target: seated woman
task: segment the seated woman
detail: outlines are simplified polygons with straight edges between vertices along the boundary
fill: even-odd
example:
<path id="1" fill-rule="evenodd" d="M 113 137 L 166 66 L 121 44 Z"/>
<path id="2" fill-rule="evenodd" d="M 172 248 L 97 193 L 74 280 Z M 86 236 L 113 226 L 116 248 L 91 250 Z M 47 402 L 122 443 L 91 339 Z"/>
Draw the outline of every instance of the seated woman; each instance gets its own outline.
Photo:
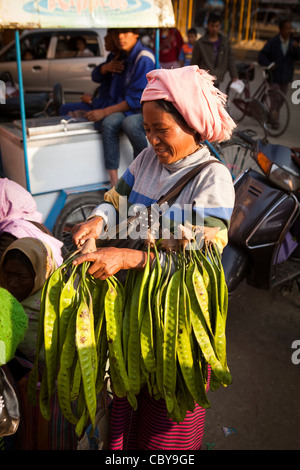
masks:
<path id="1" fill-rule="evenodd" d="M 16 446 L 18 450 L 71 450 L 76 449 L 76 440 L 74 427 L 64 420 L 59 410 L 58 403 L 54 400 L 51 421 L 47 422 L 40 414 L 38 408 L 30 405 L 27 396 L 27 389 L 28 377 L 35 359 L 40 307 L 41 294 L 44 283 L 57 267 L 51 248 L 44 242 L 36 238 L 24 237 L 12 242 L 3 254 L 0 265 L 0 286 L 10 292 L 21 304 L 28 318 L 28 326 L 24 338 L 19 344 L 14 360 L 10 361 L 7 365 L 13 377 L 20 400 L 21 416 L 20 426 L 16 435 L 18 439 Z M 40 354 L 41 363 L 43 363 L 44 353 L 43 348 Z"/>
<path id="2" fill-rule="evenodd" d="M 56 262 L 58 266 L 62 263 L 62 251 L 63 243 L 54 237 L 46 227 L 42 224 L 42 214 L 38 212 L 35 200 L 29 192 L 17 183 L 7 178 L 0 178 L 0 258 L 7 247 L 15 240 L 24 237 L 33 237 L 45 241 L 51 248 Z"/>
<path id="3" fill-rule="evenodd" d="M 147 74 L 148 83 L 141 98 L 143 118 L 146 135 L 151 146 L 142 151 L 119 180 L 116 186 L 105 194 L 105 202 L 96 208 L 90 219 L 74 228 L 73 238 L 76 245 L 80 247 L 90 238 L 96 239 L 102 236 L 102 231 L 109 233 L 118 218 L 123 196 L 131 211 L 134 207 L 155 205 L 156 201 L 178 182 L 191 169 L 208 160 L 213 161 L 183 187 L 174 204 L 177 209 L 173 218 L 169 207 L 162 215 L 161 226 L 170 226 L 174 234 L 179 224 L 184 224 L 187 217 L 184 209 L 187 204 L 192 210 L 193 225 L 203 225 L 204 236 L 214 240 L 221 251 L 227 242 L 227 234 L 234 203 L 234 189 L 230 172 L 211 155 L 207 147 L 200 142 L 207 140 L 211 142 L 229 139 L 235 124 L 224 108 L 225 97 L 213 84 L 213 77 L 196 66 L 188 66 L 183 68 L 153 70 Z M 114 397 L 111 421 L 111 437 L 110 448 L 114 450 L 139 449 L 149 450 L 160 449 L 200 450 L 204 424 L 205 410 L 196 404 L 194 412 L 188 412 L 184 421 L 179 424 L 167 418 L 166 404 L 162 399 L 156 400 L 147 393 L 147 386 L 139 392 L 137 411 L 132 410 L 126 398 Z M 91 262 L 88 272 L 97 278 L 104 279 L 124 269 L 143 270 L 148 256 L 144 249 L 118 248 L 113 246 L 82 254 L 73 263 Z"/>

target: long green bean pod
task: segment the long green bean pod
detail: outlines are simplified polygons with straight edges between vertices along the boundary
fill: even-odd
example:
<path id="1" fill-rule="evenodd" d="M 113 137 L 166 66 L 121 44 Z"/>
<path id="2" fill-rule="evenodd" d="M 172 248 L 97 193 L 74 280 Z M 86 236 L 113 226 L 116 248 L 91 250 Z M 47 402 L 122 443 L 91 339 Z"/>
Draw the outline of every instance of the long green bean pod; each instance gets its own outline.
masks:
<path id="1" fill-rule="evenodd" d="M 164 335 L 163 330 L 164 326 L 163 326 L 162 303 L 162 294 L 168 282 L 171 270 L 171 266 L 170 255 L 166 256 L 166 263 L 163 271 L 161 274 L 159 283 L 156 290 L 156 294 L 154 298 L 155 338 L 156 364 L 157 364 L 155 377 L 156 379 L 155 386 L 154 388 L 156 397 L 164 396 L 163 381 L 163 339 Z M 159 262 L 158 254 L 157 256 L 157 262 Z"/>
<path id="2" fill-rule="evenodd" d="M 107 338 L 109 351 L 109 358 L 111 366 L 115 369 L 119 379 L 120 386 L 125 393 L 130 392 L 130 384 L 127 373 L 122 348 L 122 338 L 121 334 L 122 318 L 122 299 L 118 291 L 109 278 L 107 279 L 108 287 L 105 298 L 105 310 Z"/>
<path id="3" fill-rule="evenodd" d="M 173 274 L 168 284 L 166 293 L 164 311 L 164 327 L 163 350 L 163 388 L 168 412 L 171 413 L 174 407 L 176 384 L 176 369 L 177 359 L 176 350 L 178 327 L 179 296 L 180 294 L 180 283 L 182 272 L 182 267 Z"/>
<path id="4" fill-rule="evenodd" d="M 47 372 L 47 366 L 45 366 L 44 370 L 43 370 L 40 389 L 39 394 L 39 405 L 40 411 L 42 415 L 45 419 L 49 421 L 51 417 L 51 409 L 50 404 L 51 396 L 50 398 L 48 393 Z"/>
<path id="5" fill-rule="evenodd" d="M 66 419 L 71 423 L 76 425 L 78 421 L 77 417 L 73 413 L 71 403 L 71 376 L 70 372 L 72 367 L 76 351 L 75 341 L 76 325 L 76 312 L 75 309 L 69 321 L 69 324 L 67 329 L 65 341 L 63 345 L 61 354 L 60 359 L 60 366 L 57 378 L 57 389 L 58 397 L 60 408 Z"/>
<path id="6" fill-rule="evenodd" d="M 132 302 L 132 294 L 134 289 L 136 272 L 133 270 L 129 270 L 126 277 L 124 298 L 125 296 L 125 303 L 123 315 L 122 326 L 122 337 L 123 351 L 126 367 L 128 367 L 128 343 L 130 331 L 130 313 Z"/>
<path id="7" fill-rule="evenodd" d="M 36 351 L 35 361 L 29 375 L 27 391 L 28 393 L 28 397 L 29 401 L 33 406 L 36 405 L 38 376 L 39 358 L 40 352 L 44 344 L 44 327 L 45 305 L 45 298 L 48 286 L 49 278 L 48 278 L 45 283 L 43 287 L 41 295 L 40 312 L 39 318 L 37 338 Z"/>
<path id="8" fill-rule="evenodd" d="M 80 363 L 77 353 L 76 355 L 75 363 L 74 367 L 73 374 L 71 378 L 71 384 L 70 401 L 74 401 L 78 398 L 81 384 L 82 377 L 81 372 Z"/>
<path id="9" fill-rule="evenodd" d="M 96 352 L 92 306 L 91 306 L 89 293 L 83 284 L 80 293 L 80 303 L 77 311 L 76 326 L 76 343 L 82 374 L 82 380 L 87 408 L 88 410 L 93 429 L 95 425 L 95 420 L 97 401 L 95 390 L 95 386 L 97 373 L 97 367 L 95 362 Z M 82 269 L 82 275 L 84 278 L 87 267 L 84 262 Z"/>
<path id="10" fill-rule="evenodd" d="M 198 363 L 194 361 L 190 335 L 188 330 L 187 330 L 185 318 L 185 306 L 183 302 L 184 297 L 180 294 L 179 307 L 179 319 L 178 326 L 177 347 L 178 359 L 185 382 L 193 398 L 198 404 L 204 408 L 210 407 L 210 403 L 207 397 L 202 374 Z M 181 289 L 184 290 L 184 285 L 181 283 Z"/>
<path id="11" fill-rule="evenodd" d="M 64 342 L 69 320 L 73 312 L 76 307 L 77 291 L 74 286 L 74 283 L 77 272 L 77 265 L 72 271 L 67 281 L 63 284 L 60 292 L 59 301 L 59 335 L 58 333 L 59 341 L 59 354 L 61 353 Z"/>
<path id="12" fill-rule="evenodd" d="M 140 339 L 141 337 L 141 353 L 145 367 L 147 372 L 154 372 L 156 368 L 155 349 L 154 344 L 153 321 L 153 294 L 155 293 L 155 289 L 157 281 L 158 273 L 158 267 L 157 263 L 156 263 L 150 275 L 147 299 L 147 303 L 144 316 L 142 321 Z"/>
<path id="13" fill-rule="evenodd" d="M 45 358 L 47 369 L 47 375 L 48 393 L 49 397 L 52 395 L 55 389 L 55 383 L 57 374 L 59 358 L 58 349 L 58 338 L 59 306 L 59 301 L 62 284 L 62 274 L 60 269 L 57 269 L 51 276 L 48 283 L 45 297 L 44 330 L 45 352 Z"/>
<path id="14" fill-rule="evenodd" d="M 131 391 L 136 395 L 139 393 L 141 385 L 141 379 L 140 374 L 141 368 L 140 359 L 141 355 L 140 334 L 141 326 L 146 304 L 147 304 L 147 288 L 149 279 L 150 265 L 150 249 L 148 246 L 148 253 L 146 265 L 143 271 L 138 272 L 136 275 L 136 282 L 134 286 L 130 311 L 130 328 L 128 340 L 128 364 L 127 368 Z"/>

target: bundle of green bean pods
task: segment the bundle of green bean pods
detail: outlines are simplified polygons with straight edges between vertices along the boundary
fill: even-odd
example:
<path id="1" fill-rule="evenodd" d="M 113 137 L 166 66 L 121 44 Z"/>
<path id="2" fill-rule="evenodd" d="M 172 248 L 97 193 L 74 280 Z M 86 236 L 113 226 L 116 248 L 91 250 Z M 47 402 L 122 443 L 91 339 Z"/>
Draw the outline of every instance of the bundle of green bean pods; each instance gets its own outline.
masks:
<path id="1" fill-rule="evenodd" d="M 152 249 L 156 255 L 156 261 L 150 269 L 149 257 L 144 271 L 128 271 L 124 286 L 114 275 L 102 281 L 95 279 L 87 273 L 89 263 L 76 266 L 72 264 L 74 256 L 70 256 L 47 280 L 42 293 L 36 361 L 29 377 L 28 395 L 33 404 L 37 399 L 37 384 L 39 380 L 39 354 L 44 346 L 45 360 L 39 394 L 39 404 L 42 415 L 49 420 L 51 415 L 51 397 L 57 392 L 60 408 L 65 418 L 76 426 L 76 432 L 79 437 L 90 422 L 94 428 L 97 406 L 97 399 L 108 377 L 114 394 L 119 397 L 126 397 L 133 408 L 137 409 L 137 395 L 145 385 L 152 397 L 165 400 L 168 414 L 173 421 L 182 422 L 188 410 L 193 411 L 196 403 L 206 408 L 211 405 L 207 397 L 208 364 L 211 370 L 210 389 L 215 390 L 221 385 L 226 386 L 231 383 L 231 375 L 227 367 L 225 330 L 228 300 L 226 283 L 218 250 L 214 245 L 207 246 L 204 253 L 201 249 L 183 249 L 175 254 L 171 251 L 166 252 L 164 265 L 160 263 L 159 252 L 156 245 L 148 244 L 148 255 Z"/>

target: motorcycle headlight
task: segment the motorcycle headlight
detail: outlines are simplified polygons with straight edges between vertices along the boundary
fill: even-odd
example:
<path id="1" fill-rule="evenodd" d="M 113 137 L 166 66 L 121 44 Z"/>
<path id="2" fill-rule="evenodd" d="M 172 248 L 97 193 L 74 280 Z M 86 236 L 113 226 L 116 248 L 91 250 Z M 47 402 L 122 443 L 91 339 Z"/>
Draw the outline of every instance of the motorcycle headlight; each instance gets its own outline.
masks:
<path id="1" fill-rule="evenodd" d="M 291 192 L 300 191 L 300 179 L 297 175 L 293 175 L 293 174 L 280 167 L 271 161 L 262 151 L 258 151 L 256 155 L 256 160 L 259 166 L 270 181 L 274 183 L 278 187 Z"/>
<path id="2" fill-rule="evenodd" d="M 275 184 L 277 186 L 285 190 L 292 191 L 292 192 L 297 190 L 300 186 L 300 181 L 299 177 L 296 176 L 289 173 L 275 164 L 272 164 L 270 169 L 269 172 L 269 180 Z"/>

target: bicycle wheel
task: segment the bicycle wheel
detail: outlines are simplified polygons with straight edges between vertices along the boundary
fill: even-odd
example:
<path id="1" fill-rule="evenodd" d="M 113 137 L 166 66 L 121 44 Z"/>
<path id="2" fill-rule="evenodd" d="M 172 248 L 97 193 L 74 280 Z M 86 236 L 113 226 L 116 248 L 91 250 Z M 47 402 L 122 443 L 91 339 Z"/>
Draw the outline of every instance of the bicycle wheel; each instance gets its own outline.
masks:
<path id="1" fill-rule="evenodd" d="M 251 152 L 252 150 L 251 146 L 244 142 L 231 140 L 220 144 L 218 149 L 220 157 L 224 162 L 230 171 L 234 179 L 246 169 L 250 168 L 256 171 L 261 172 L 260 168 L 258 166 L 254 161 L 251 156 Z"/>
<path id="2" fill-rule="evenodd" d="M 267 110 L 268 114 L 267 122 L 265 124 L 268 135 L 275 137 L 281 136 L 286 130 L 288 126 L 290 118 L 290 110 L 288 102 L 286 96 L 279 90 L 274 89 L 269 89 L 262 98 L 261 100 Z M 274 115 L 274 106 L 278 105 L 279 111 L 279 116 Z"/>
<path id="3" fill-rule="evenodd" d="M 230 86 L 232 82 L 231 80 L 226 88 L 227 102 L 227 111 L 234 121 L 238 123 L 242 121 L 246 114 L 247 108 L 248 90 L 244 89 L 242 93 L 239 93 Z"/>
<path id="4" fill-rule="evenodd" d="M 96 207 L 101 203 L 101 196 L 97 195 L 90 195 L 74 199 L 70 201 L 65 205 L 57 219 L 54 226 L 53 231 L 53 235 L 64 243 L 64 248 L 65 254 L 76 250 L 76 246 L 72 243 L 72 228 L 77 224 L 85 221 L 87 217 L 91 214 L 92 210 Z"/>

